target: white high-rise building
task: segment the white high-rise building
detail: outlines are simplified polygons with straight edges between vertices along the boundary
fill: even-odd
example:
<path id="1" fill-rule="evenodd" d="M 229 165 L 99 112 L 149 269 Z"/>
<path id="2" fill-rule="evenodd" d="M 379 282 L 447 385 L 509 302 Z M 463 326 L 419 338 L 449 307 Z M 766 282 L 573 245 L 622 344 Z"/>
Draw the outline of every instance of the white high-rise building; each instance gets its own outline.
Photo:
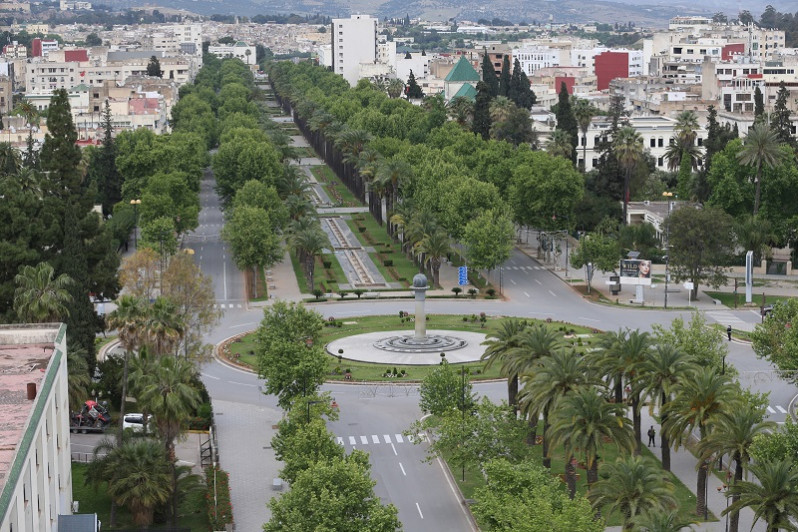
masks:
<path id="1" fill-rule="evenodd" d="M 333 72 L 342 76 L 354 87 L 360 77 L 361 63 L 377 64 L 377 19 L 367 15 L 353 15 L 347 19 L 333 19 L 331 35 Z"/>

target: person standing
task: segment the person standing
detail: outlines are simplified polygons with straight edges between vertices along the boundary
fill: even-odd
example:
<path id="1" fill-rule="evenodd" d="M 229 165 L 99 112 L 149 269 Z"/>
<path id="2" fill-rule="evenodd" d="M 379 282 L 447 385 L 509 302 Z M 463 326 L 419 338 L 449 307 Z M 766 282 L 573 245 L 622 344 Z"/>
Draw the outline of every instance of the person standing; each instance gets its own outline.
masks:
<path id="1" fill-rule="evenodd" d="M 728 341 L 731 341 L 732 332 L 732 328 L 731 325 L 728 325 L 726 330 L 728 338 Z"/>
<path id="2" fill-rule="evenodd" d="M 653 446 L 656 447 L 655 442 L 655 438 L 656 432 L 653 426 L 652 425 L 648 431 L 647 430 L 648 440 L 648 445 L 649 447 Z"/>

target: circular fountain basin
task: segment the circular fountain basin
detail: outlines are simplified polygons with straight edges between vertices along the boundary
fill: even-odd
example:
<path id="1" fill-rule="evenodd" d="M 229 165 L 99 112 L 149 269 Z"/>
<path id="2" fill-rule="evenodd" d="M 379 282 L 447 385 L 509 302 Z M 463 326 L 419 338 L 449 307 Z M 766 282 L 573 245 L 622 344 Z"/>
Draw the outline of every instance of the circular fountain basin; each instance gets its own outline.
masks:
<path id="1" fill-rule="evenodd" d="M 410 365 L 432 365 L 440 363 L 442 351 L 449 363 L 458 363 L 479 361 L 486 348 L 481 344 L 485 339 L 485 334 L 472 332 L 441 330 L 428 330 L 426 340 L 420 341 L 415 339 L 412 330 L 376 332 L 350 336 L 330 342 L 326 347 L 328 354 L 355 361 L 376 363 Z"/>

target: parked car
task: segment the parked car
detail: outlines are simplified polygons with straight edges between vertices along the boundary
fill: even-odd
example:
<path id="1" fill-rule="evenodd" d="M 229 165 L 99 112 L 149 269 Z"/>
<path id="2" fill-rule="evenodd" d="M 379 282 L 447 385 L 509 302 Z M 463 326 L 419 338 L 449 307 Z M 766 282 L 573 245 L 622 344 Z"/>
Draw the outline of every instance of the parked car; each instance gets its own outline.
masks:
<path id="1" fill-rule="evenodd" d="M 136 432 L 141 432 L 144 430 L 145 416 L 143 413 L 129 413 L 124 416 L 122 426 L 123 430 L 126 429 L 130 429 Z M 150 423 L 153 421 L 152 416 L 147 416 L 147 422 Z"/>

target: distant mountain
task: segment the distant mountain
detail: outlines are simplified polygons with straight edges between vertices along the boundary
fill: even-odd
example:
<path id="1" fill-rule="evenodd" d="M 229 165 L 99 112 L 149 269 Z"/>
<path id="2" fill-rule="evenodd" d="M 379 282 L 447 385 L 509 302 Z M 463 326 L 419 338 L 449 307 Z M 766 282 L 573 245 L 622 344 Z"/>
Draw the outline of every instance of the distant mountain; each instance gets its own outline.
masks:
<path id="1" fill-rule="evenodd" d="M 365 13 L 381 17 L 403 17 L 407 14 L 429 20 L 473 20 L 498 18 L 511 21 L 573 23 L 596 21 L 605 23 L 626 22 L 632 21 L 639 25 L 663 27 L 671 17 L 681 15 L 708 15 L 721 10 L 732 16 L 740 8 L 749 10 L 757 18 L 763 12 L 765 4 L 770 3 L 783 12 L 795 9 L 794 2 L 747 0 L 740 2 L 725 0 L 705 0 L 699 3 L 693 3 L 682 0 L 672 3 L 661 0 L 592 0 L 587 10 L 585 0 L 494 0 L 483 4 L 469 0 L 171 0 L 167 4 L 169 8 L 182 9 L 205 15 L 220 14 L 249 16 L 275 13 L 320 14 L 332 16 L 347 16 L 353 13 Z M 105 0 L 110 4 L 120 7 L 154 5 L 158 0 Z"/>

